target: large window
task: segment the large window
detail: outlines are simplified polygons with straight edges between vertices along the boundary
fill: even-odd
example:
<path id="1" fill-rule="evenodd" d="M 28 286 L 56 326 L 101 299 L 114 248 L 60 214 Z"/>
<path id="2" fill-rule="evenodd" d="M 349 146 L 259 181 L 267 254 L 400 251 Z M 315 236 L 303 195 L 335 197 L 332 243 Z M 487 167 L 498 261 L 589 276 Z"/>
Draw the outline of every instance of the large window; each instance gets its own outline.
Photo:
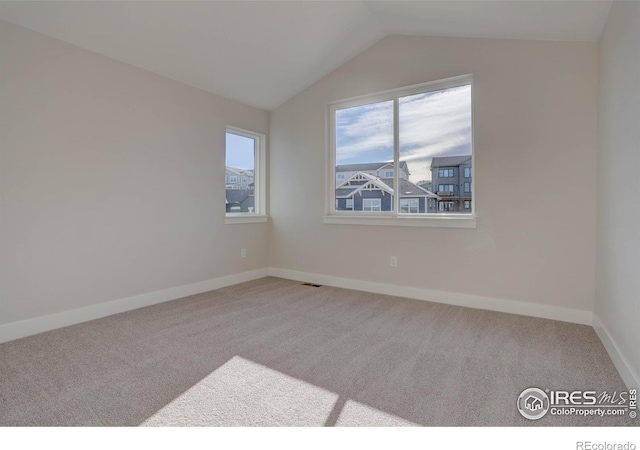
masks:
<path id="1" fill-rule="evenodd" d="M 225 202 L 227 219 L 227 223 L 233 223 L 251 221 L 265 221 L 265 204 L 264 193 L 265 179 L 264 168 L 265 162 L 264 135 L 232 127 L 227 127 L 225 146 L 225 165 L 227 185 Z"/>
<path id="2" fill-rule="evenodd" d="M 401 218 L 410 213 L 415 218 L 425 218 L 454 213 L 471 216 L 471 211 L 460 206 L 461 199 L 454 196 L 454 183 L 442 183 L 434 193 L 436 179 L 453 178 L 473 163 L 472 133 L 471 76 L 463 76 L 332 103 L 329 107 L 329 155 L 327 216 L 363 218 L 380 217 Z M 335 207 L 335 198 L 353 197 L 356 205 L 363 205 L 352 209 Z M 348 177 L 338 178 L 336 173 L 347 172 Z M 329 223 L 351 223 L 336 220 Z"/>

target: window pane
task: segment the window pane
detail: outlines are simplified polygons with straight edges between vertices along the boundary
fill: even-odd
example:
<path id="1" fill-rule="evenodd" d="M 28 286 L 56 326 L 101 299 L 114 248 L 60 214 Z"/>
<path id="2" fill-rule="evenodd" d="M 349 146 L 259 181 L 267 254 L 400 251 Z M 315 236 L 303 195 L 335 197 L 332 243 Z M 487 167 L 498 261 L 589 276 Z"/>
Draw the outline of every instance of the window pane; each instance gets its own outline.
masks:
<path id="1" fill-rule="evenodd" d="M 254 173 L 255 167 L 255 159 L 256 139 L 231 133 L 226 134 L 225 160 L 226 170 L 226 212 L 239 213 L 255 213 L 255 177 Z"/>
<path id="2" fill-rule="evenodd" d="M 459 212 L 470 214 L 469 209 L 464 209 L 464 201 L 471 201 L 472 192 L 464 192 L 464 181 L 470 182 L 472 145 L 471 136 L 471 85 L 467 85 L 448 89 L 417 94 L 399 98 L 399 124 L 400 198 L 417 197 L 419 202 L 418 213 L 446 213 Z M 415 191 L 420 191 L 420 196 L 415 195 Z M 462 181 L 461 176 L 467 178 Z"/>
<path id="3" fill-rule="evenodd" d="M 391 211 L 395 209 L 393 202 L 393 162 L 394 158 L 393 101 L 375 103 L 337 110 L 335 116 L 336 165 L 335 170 L 336 189 L 335 194 L 338 211 L 352 210 L 359 211 Z M 347 199 L 353 201 L 347 206 Z"/>

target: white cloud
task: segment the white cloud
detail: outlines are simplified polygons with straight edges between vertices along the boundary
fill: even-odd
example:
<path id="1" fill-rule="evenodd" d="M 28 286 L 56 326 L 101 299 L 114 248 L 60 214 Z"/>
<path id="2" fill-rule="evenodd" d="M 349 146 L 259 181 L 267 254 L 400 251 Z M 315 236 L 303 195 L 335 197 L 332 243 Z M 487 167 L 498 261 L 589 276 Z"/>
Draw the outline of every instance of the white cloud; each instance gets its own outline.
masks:
<path id="1" fill-rule="evenodd" d="M 457 88 L 400 98 L 400 159 L 408 162 L 412 181 L 431 179 L 429 167 L 431 159 L 435 156 L 470 154 L 471 146 L 471 98 L 469 85 Z M 393 109 L 392 102 L 384 102 L 379 104 L 366 105 L 339 111 L 336 116 L 337 134 L 337 160 L 341 163 L 367 162 L 393 159 Z"/>

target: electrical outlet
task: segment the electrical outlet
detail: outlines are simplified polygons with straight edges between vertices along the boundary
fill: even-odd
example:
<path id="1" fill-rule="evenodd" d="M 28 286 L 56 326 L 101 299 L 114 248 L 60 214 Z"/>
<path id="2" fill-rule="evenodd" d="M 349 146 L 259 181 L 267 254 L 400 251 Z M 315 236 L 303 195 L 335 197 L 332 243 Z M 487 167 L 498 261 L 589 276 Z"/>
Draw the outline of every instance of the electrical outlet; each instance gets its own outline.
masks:
<path id="1" fill-rule="evenodd" d="M 242 250 L 241 248 L 241 258 L 246 258 L 247 256 L 247 250 L 243 248 Z"/>
<path id="2" fill-rule="evenodd" d="M 392 267 L 397 267 L 397 257 L 395 256 L 391 256 L 390 261 L 391 268 Z"/>

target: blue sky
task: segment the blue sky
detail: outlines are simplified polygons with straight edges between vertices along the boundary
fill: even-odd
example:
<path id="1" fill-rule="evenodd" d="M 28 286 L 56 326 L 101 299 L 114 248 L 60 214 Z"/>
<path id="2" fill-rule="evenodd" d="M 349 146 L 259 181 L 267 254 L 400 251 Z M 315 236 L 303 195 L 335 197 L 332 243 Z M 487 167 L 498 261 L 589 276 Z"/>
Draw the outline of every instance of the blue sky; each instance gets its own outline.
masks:
<path id="1" fill-rule="evenodd" d="M 226 166 L 230 166 L 247 170 L 254 170 L 254 148 L 255 144 L 254 139 L 230 133 L 226 133 Z"/>
<path id="2" fill-rule="evenodd" d="M 404 97 L 399 102 L 400 159 L 406 161 L 411 173 L 410 180 L 414 182 L 431 179 L 429 167 L 433 156 L 471 155 L 471 89 L 469 85 L 456 88 Z M 393 101 L 388 101 L 336 111 L 336 163 L 341 164 L 386 161 L 393 161 Z"/>

